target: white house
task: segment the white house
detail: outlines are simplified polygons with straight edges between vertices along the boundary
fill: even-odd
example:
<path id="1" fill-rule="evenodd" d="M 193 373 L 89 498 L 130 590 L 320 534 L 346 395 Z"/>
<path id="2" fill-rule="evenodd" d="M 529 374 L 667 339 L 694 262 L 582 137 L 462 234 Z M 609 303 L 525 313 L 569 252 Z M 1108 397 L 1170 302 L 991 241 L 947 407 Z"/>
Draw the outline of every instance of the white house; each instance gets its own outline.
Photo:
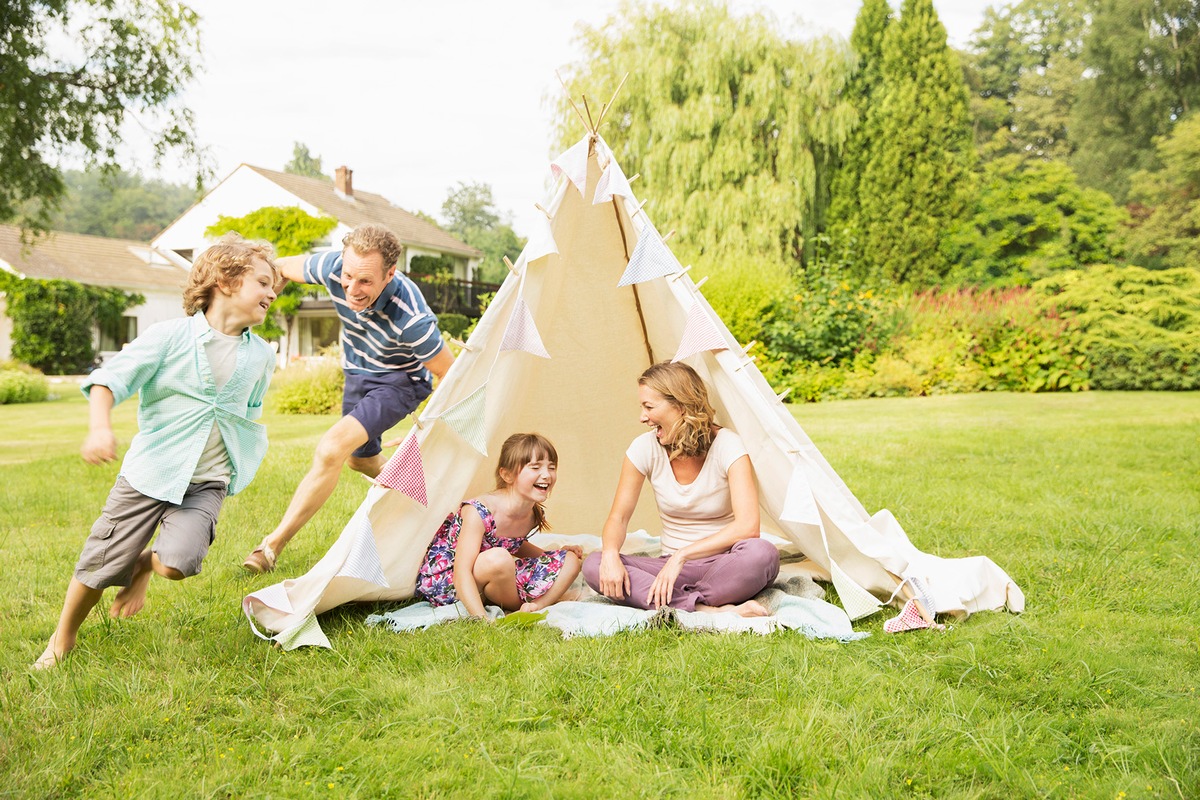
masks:
<path id="1" fill-rule="evenodd" d="M 61 232 L 53 232 L 28 244 L 22 241 L 20 228 L 0 225 L 0 269 L 20 277 L 48 280 L 69 280 L 88 285 L 111 288 L 142 295 L 146 300 L 140 305 L 128 310 L 117 325 L 102 329 L 98 322 L 94 326 L 94 343 L 102 358 L 110 356 L 152 324 L 164 320 L 183 316 L 182 291 L 187 279 L 187 267 L 172 260 L 171 255 L 157 252 L 150 246 L 141 242 Z M 12 321 L 6 314 L 5 298 L 0 293 L 0 361 L 11 358 Z"/>
<path id="2" fill-rule="evenodd" d="M 240 217 L 264 207 L 299 207 L 308 214 L 330 216 L 339 222 L 326 241 L 315 247 L 340 247 L 341 238 L 356 226 L 367 223 L 382 224 L 396 234 L 404 248 L 403 269 L 408 273 L 415 256 L 447 257 L 453 264 L 453 278 L 459 302 L 473 303 L 473 273 L 483 253 L 429 222 L 394 205 L 380 195 L 353 189 L 351 169 L 338 167 L 333 182 L 242 164 L 158 235 L 150 245 L 182 265 L 189 265 L 194 256 L 212 242 L 204 233 L 220 216 Z M 305 300 L 281 346 L 281 359 L 312 355 L 321 348 L 338 341 L 339 324 L 329 299 Z M 435 310 L 439 310 L 428 286 L 421 285 Z"/>

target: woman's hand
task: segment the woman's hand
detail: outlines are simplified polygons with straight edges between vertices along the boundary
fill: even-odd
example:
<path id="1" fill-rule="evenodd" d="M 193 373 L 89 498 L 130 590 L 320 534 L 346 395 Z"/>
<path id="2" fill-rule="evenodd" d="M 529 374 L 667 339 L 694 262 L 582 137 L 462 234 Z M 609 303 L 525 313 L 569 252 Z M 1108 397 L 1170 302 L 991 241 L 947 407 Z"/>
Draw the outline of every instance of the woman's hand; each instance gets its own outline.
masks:
<path id="1" fill-rule="evenodd" d="M 579 559 L 582 561 L 583 555 L 582 547 L 577 545 L 567 545 L 560 549 L 562 549 L 572 553 Z"/>
<path id="2" fill-rule="evenodd" d="M 661 608 L 669 605 L 673 592 L 674 586 L 684 564 L 684 560 L 678 550 L 667 562 L 657 576 L 651 587 L 646 600 L 647 605 L 654 606 Z"/>
<path id="3" fill-rule="evenodd" d="M 601 592 L 604 596 L 614 599 L 623 599 L 630 593 L 630 580 L 626 569 L 621 561 L 618 553 L 610 552 L 604 552 L 602 556 L 599 574 Z"/>

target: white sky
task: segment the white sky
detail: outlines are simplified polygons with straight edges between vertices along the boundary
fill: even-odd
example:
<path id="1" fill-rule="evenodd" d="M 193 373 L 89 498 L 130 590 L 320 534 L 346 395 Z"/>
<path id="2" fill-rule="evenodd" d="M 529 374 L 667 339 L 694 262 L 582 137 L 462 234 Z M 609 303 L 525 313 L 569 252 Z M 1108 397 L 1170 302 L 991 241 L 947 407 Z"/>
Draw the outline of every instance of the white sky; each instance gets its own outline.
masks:
<path id="1" fill-rule="evenodd" d="M 602 24 L 618 7 L 618 0 L 417 0 L 317 2 L 313 0 L 191 0 L 190 4 L 202 17 L 203 69 L 184 99 L 196 116 L 201 142 L 210 148 L 219 181 L 242 162 L 277 170 L 291 159 L 294 141 L 304 142 L 329 174 L 340 164 L 352 168 L 355 188 L 381 194 L 404 209 L 439 215 L 449 189 L 460 181 L 490 183 L 500 212 L 508 215 L 518 233 L 526 234 L 547 187 L 552 96 L 562 92 L 554 70 L 579 58 L 574 38 L 577 23 Z M 848 38 L 860 3 L 841 0 L 730 0 L 735 11 L 761 7 L 775 14 L 793 37 L 833 32 Z M 995 0 L 934 0 L 952 45 L 963 46 Z M 581 90 L 602 104 L 614 87 L 571 87 L 577 98 Z M 158 173 L 171 180 L 187 180 L 185 173 L 164 168 Z M 143 156 L 135 166 L 154 172 Z"/>

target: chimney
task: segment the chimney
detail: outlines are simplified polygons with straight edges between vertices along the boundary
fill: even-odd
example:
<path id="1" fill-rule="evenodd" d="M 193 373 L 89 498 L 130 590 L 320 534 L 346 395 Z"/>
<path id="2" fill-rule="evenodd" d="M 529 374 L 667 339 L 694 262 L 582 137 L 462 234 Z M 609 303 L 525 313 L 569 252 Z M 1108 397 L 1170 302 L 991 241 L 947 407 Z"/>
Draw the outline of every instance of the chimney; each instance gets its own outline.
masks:
<path id="1" fill-rule="evenodd" d="M 335 172 L 335 188 L 338 194 L 348 198 L 353 198 L 352 179 L 352 170 L 345 166 L 338 166 Z"/>

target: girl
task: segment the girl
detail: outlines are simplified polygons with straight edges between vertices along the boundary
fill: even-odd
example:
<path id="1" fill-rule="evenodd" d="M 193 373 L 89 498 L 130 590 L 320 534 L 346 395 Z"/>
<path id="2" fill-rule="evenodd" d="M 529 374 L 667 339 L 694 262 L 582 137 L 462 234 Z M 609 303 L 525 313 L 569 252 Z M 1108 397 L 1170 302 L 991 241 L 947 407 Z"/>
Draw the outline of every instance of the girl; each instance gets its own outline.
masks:
<path id="1" fill-rule="evenodd" d="M 642 422 L 652 429 L 638 437 L 626 452 L 614 501 L 603 531 L 603 551 L 590 554 L 582 567 L 589 586 L 619 603 L 645 609 L 668 606 L 687 611 L 732 611 L 744 616 L 763 616 L 769 612 L 752 598 L 777 577 L 780 556 L 773 545 L 760 537 L 757 488 L 750 459 L 738 434 L 717 426 L 705 385 L 697 373 L 686 364 L 663 362 L 648 368 L 638 380 Z M 650 481 L 662 519 L 661 558 L 629 556 L 619 553 L 644 482 Z"/>
<path id="2" fill-rule="evenodd" d="M 464 503 L 444 521 L 431 543 L 417 577 L 416 594 L 436 606 L 449 605 L 460 599 L 471 615 L 486 619 L 485 601 L 509 611 L 539 611 L 559 600 L 581 570 L 582 548 L 570 546 L 546 552 L 526 540 L 534 530 L 549 530 L 543 506 L 556 482 L 557 454 L 551 442 L 535 432 L 511 435 L 502 446 L 496 469 L 496 489 Z"/>

